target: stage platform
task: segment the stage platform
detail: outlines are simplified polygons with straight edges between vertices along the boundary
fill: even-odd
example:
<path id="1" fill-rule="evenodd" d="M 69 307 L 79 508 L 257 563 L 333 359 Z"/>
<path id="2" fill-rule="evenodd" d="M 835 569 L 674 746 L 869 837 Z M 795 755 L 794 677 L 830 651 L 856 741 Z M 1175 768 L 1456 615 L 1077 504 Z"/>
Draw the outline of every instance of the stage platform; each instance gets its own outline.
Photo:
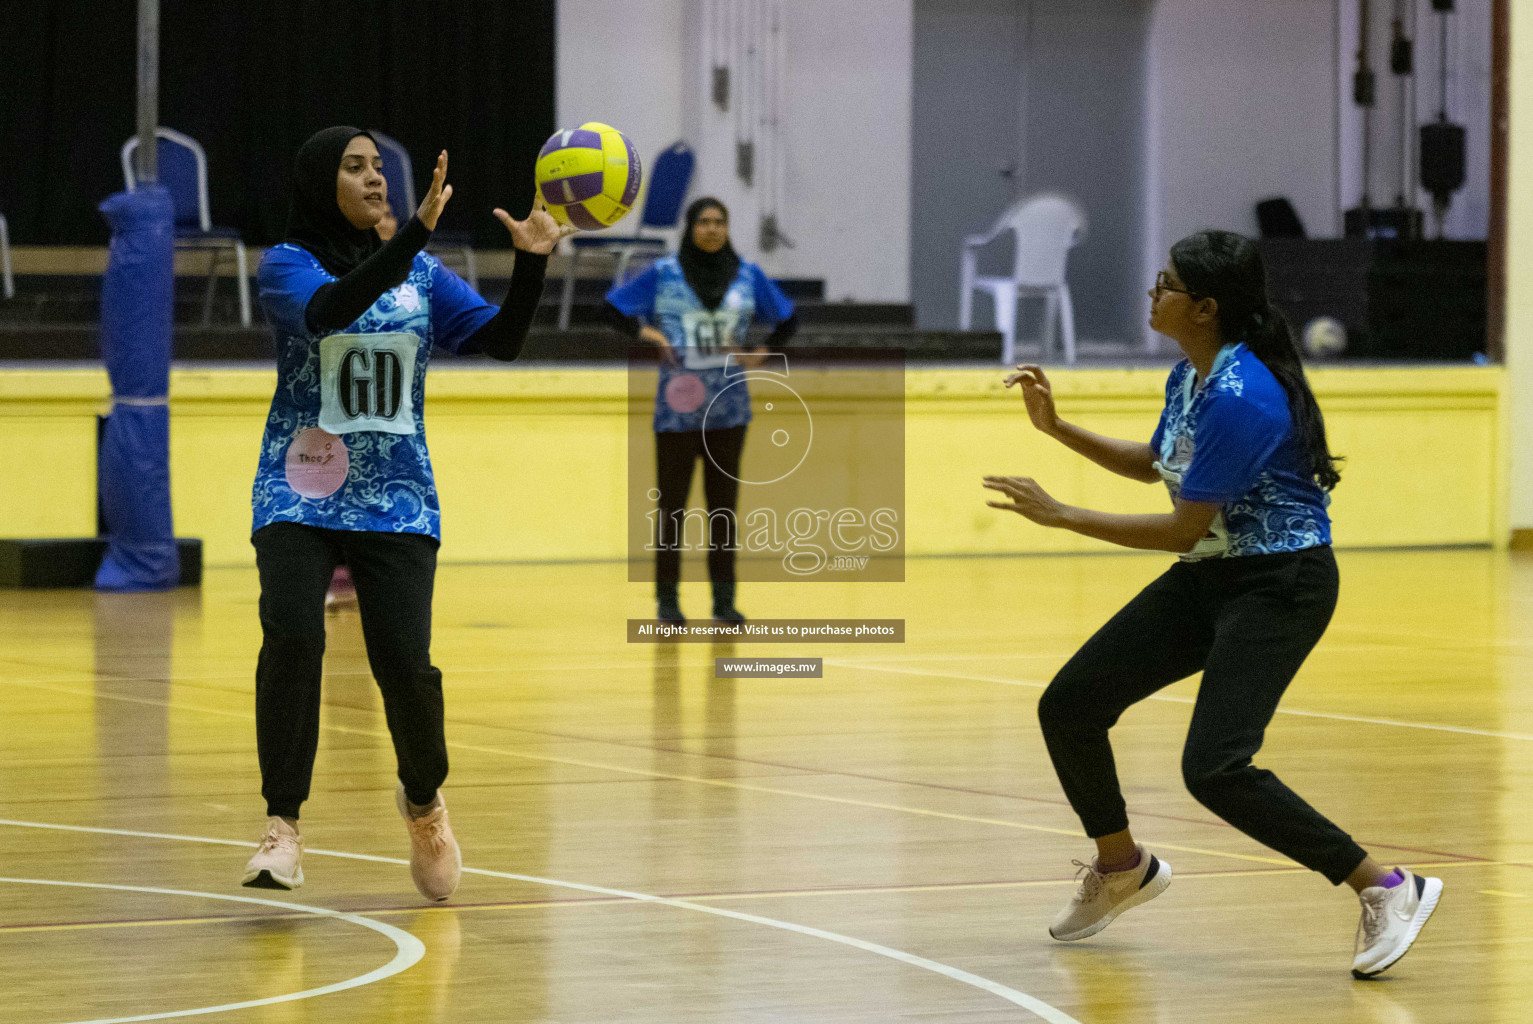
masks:
<path id="1" fill-rule="evenodd" d="M 822 281 L 795 279 L 779 282 L 796 306 L 801 325 L 794 347 L 901 348 L 913 362 L 999 363 L 1001 336 L 993 331 L 917 331 L 914 310 L 908 303 L 825 301 Z M 0 304 L 0 362 L 80 362 L 99 358 L 100 274 L 51 273 L 18 276 L 16 297 Z M 270 363 L 273 357 L 271 333 L 256 302 L 250 328 L 240 327 L 233 278 L 219 278 L 209 321 L 203 319 L 205 277 L 184 273 L 178 276 L 175 297 L 173 359 L 187 363 Z M 557 328 L 563 279 L 552 272 L 522 359 L 529 362 L 600 363 L 624 360 L 627 342 L 603 323 L 601 310 L 610 280 L 606 278 L 578 278 L 567 332 Z M 509 276 L 480 276 L 480 291 L 493 301 L 506 294 Z"/>

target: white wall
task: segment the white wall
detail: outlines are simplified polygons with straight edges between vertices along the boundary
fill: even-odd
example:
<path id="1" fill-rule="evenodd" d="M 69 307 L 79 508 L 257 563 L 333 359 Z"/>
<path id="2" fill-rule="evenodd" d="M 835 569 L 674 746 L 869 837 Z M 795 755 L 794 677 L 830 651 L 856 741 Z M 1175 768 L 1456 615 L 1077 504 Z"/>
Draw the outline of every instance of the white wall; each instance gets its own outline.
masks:
<path id="1" fill-rule="evenodd" d="M 1466 185 L 1453 197 L 1444 226 L 1445 238 L 1484 239 L 1488 232 L 1489 202 L 1491 51 L 1491 0 L 1456 0 L 1456 11 L 1448 16 L 1448 117 L 1466 128 Z M 1375 208 L 1393 204 L 1402 187 L 1402 147 L 1400 135 L 1400 80 L 1389 71 L 1392 5 L 1373 4 L 1369 54 L 1376 77 L 1377 104 L 1372 113 L 1372 154 L 1369 177 L 1370 201 Z M 1356 69 L 1359 27 L 1354 0 L 1337 0 L 1339 24 L 1337 86 L 1341 100 L 1339 150 L 1340 171 L 1339 202 L 1342 209 L 1357 207 L 1362 194 L 1362 111 L 1352 103 L 1352 77 Z M 1409 0 L 1404 32 L 1415 40 L 1415 125 L 1435 121 L 1439 110 L 1440 17 L 1431 10 L 1431 0 Z M 1428 234 L 1435 238 L 1437 231 L 1430 194 L 1417 189 L 1413 199 L 1424 214 Z M 1416 175 L 1416 129 L 1409 127 L 1412 164 L 1407 174 Z"/>
<path id="2" fill-rule="evenodd" d="M 1216 228 L 1256 235 L 1255 202 L 1278 195 L 1290 198 L 1312 237 L 1340 234 L 1334 211 L 1336 193 L 1334 0 L 1263 0 L 1236 4 L 1225 0 L 1156 0 L 1150 32 L 1147 101 L 1147 194 L 1143 277 L 1150 282 L 1173 242 L 1201 228 Z"/>
<path id="3" fill-rule="evenodd" d="M 686 138 L 700 154 L 694 194 L 715 193 L 731 207 L 737 249 L 778 276 L 824 277 L 830 298 L 907 301 L 910 295 L 911 231 L 912 0 L 781 0 L 784 61 L 782 228 L 798 247 L 763 255 L 758 244 L 763 185 L 748 187 L 734 177 L 734 114 L 717 111 L 708 99 L 707 34 L 719 6 L 758 8 L 772 0 L 558 0 L 558 117 L 561 125 L 604 119 L 632 135 L 647 160 L 675 138 Z M 1350 103 L 1356 0 L 1154 0 L 1144 66 L 1144 202 L 1104 215 L 1141 219 L 1142 254 L 1124 254 L 1139 265 L 1138 279 L 1152 279 L 1172 241 L 1202 227 L 1218 227 L 1255 234 L 1255 201 L 1288 195 L 1313 236 L 1340 235 L 1339 208 L 1355 205 L 1360 188 L 1356 111 Z M 1455 200 L 1448 231 L 1452 237 L 1482 237 L 1488 201 L 1488 0 L 1459 0 L 1449 47 L 1456 63 L 1450 90 L 1450 116 L 1469 127 L 1469 185 Z M 1387 72 L 1388 3 L 1375 2 L 1375 65 L 1380 77 L 1373 195 L 1392 202 L 1397 185 L 1398 141 L 1390 114 L 1395 82 Z M 1418 110 L 1423 121 L 1435 115 L 1436 23 L 1427 0 L 1411 0 L 1417 9 Z"/>
<path id="4" fill-rule="evenodd" d="M 692 195 L 714 194 L 730 207 L 735 248 L 776 276 L 824 278 L 827 298 L 907 302 L 909 294 L 910 210 L 911 0 L 789 0 L 782 4 L 783 100 L 781 123 L 783 197 L 778 224 L 796 247 L 763 255 L 758 245 L 766 177 L 760 167 L 752 187 L 735 178 L 735 115 L 718 111 L 708 98 L 709 71 L 706 41 L 717 6 L 707 0 L 558 0 L 557 114 L 561 127 L 600 119 L 628 133 L 647 161 L 677 138 L 685 138 L 699 154 Z M 758 165 L 763 154 L 758 127 Z"/>
<path id="5" fill-rule="evenodd" d="M 682 135 L 682 111 L 685 77 L 681 59 L 685 4 L 680 0 L 558 0 L 556 12 L 556 119 L 561 129 L 592 120 L 608 123 L 628 134 L 639 145 L 642 159 L 649 162 L 658 151 Z"/>
<path id="6" fill-rule="evenodd" d="M 1533 277 L 1523 270 L 1533 258 L 1533 195 L 1528 188 L 1511 186 L 1507 195 L 1506 311 L 1505 338 L 1506 383 L 1511 413 L 1507 424 L 1510 464 L 1509 527 L 1514 530 L 1533 530 Z M 1533 13 L 1522 3 L 1513 3 L 1510 10 L 1510 41 L 1508 159 L 1508 182 L 1527 182 L 1533 174 Z"/>
<path id="7" fill-rule="evenodd" d="M 1079 201 L 1088 221 L 1082 243 L 1069 254 L 1068 274 L 1080 340 L 1093 342 L 1139 340 L 1144 304 L 1137 253 L 1142 252 L 1144 59 L 1152 0 L 915 0 L 913 138 L 913 233 L 921 242 L 912 252 L 911 278 L 919 325 L 926 329 L 956 329 L 959 316 L 959 252 L 963 236 L 986 231 L 1013 200 L 1039 192 L 1060 191 Z M 1009 237 L 981 253 L 981 273 L 1008 274 L 1013 254 Z M 1042 303 L 1025 303 L 1020 335 L 1036 340 L 1041 323 Z M 975 301 L 976 326 L 987 329 L 993 322 L 991 303 Z"/>

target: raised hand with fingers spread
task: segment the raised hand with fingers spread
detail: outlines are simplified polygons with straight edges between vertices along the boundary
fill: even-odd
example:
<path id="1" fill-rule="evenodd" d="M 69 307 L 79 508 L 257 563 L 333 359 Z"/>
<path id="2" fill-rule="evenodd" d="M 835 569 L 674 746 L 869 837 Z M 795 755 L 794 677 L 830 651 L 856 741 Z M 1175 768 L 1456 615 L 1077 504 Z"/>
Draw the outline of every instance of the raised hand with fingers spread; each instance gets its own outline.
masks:
<path id="1" fill-rule="evenodd" d="M 502 208 L 494 208 L 493 213 L 507 229 L 512 238 L 515 248 L 534 254 L 548 255 L 561 239 L 579 230 L 572 226 L 562 226 L 548 213 L 542 197 L 538 195 L 526 219 L 518 221 Z"/>
<path id="2" fill-rule="evenodd" d="M 452 186 L 446 183 L 448 160 L 447 150 L 442 150 L 433 171 L 431 186 L 418 209 L 417 217 L 428 230 L 434 231 L 441 213 L 453 192 Z"/>
<path id="3" fill-rule="evenodd" d="M 1009 388 L 1016 384 L 1021 384 L 1023 398 L 1031 421 L 1040 432 L 1052 435 L 1059 425 L 1050 383 L 1041 366 L 1030 364 L 1021 364 L 1016 367 L 1016 372 L 1006 377 L 1005 386 Z"/>

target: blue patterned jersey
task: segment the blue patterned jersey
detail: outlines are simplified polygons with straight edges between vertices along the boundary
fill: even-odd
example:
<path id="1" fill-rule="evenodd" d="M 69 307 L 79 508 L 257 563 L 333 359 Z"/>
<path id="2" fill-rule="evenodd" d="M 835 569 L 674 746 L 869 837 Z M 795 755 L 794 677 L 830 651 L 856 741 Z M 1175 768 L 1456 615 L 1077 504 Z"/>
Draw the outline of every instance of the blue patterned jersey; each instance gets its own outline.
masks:
<path id="1" fill-rule="evenodd" d="M 1292 419 L 1285 390 L 1264 363 L 1243 344 L 1222 347 L 1206 380 L 1199 384 L 1193 366 L 1185 359 L 1173 368 L 1166 384 L 1166 405 L 1150 443 L 1160 459 L 1154 464 L 1174 498 L 1222 505 L 1209 534 L 1186 558 L 1233 557 L 1301 550 L 1331 543 L 1328 494 L 1315 482 Z"/>
<path id="2" fill-rule="evenodd" d="M 662 361 L 654 420 L 655 432 L 682 432 L 740 426 L 751 421 L 750 397 L 743 366 L 729 359 L 728 347 L 742 348 L 753 321 L 774 325 L 793 315 L 792 303 L 760 268 L 742 260 L 736 276 L 716 310 L 704 307 L 686 280 L 678 259 L 672 255 L 656 262 L 632 280 L 608 292 L 607 300 L 622 313 L 643 318 L 663 333 L 677 354 L 679 367 Z"/>
<path id="3" fill-rule="evenodd" d="M 305 248 L 283 243 L 269 250 L 258 268 L 259 297 L 276 342 L 277 386 L 264 433 L 253 492 L 253 531 L 275 522 L 292 522 L 332 529 L 426 534 L 440 539 L 440 512 L 423 423 L 424 379 L 433 345 L 453 353 L 498 311 L 431 255 L 417 253 L 406 281 L 382 295 L 361 317 L 343 330 L 322 335 L 308 331 L 304 313 L 316 289 L 334 279 Z"/>

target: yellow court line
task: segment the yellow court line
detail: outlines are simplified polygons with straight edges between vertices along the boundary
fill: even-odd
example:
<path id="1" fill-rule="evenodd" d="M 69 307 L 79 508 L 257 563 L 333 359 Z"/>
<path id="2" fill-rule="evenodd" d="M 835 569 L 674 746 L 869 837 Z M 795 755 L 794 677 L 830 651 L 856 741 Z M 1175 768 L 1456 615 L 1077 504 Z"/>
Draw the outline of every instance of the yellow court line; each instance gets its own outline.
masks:
<path id="1" fill-rule="evenodd" d="M 1077 879 L 1039 879 L 1002 882 L 942 883 L 833 889 L 779 890 L 745 893 L 695 894 L 666 897 L 697 902 L 726 902 L 813 897 L 879 895 L 1074 886 Z M 0 941 L 10 934 L 273 921 L 305 918 L 303 914 L 258 914 L 171 918 L 119 921 L 0 926 Z M 450 913 L 490 912 L 631 904 L 630 898 L 594 897 L 581 899 L 519 901 L 462 906 L 444 905 L 344 911 L 374 917 Z M 1309 869 L 1291 865 L 1285 868 L 1192 873 L 1176 876 L 1179 881 L 1282 875 L 1310 874 Z M 1413 869 L 1499 866 L 1508 862 L 1457 861 L 1406 865 Z M 1526 894 L 1495 890 L 1478 890 L 1479 894 L 1520 899 L 1533 899 Z"/>
<path id="2" fill-rule="evenodd" d="M 1465 726 L 1411 721 L 1279 707 L 1274 714 L 1281 715 L 1422 730 L 1529 742 L 1533 742 L 1533 734 L 1483 729 Z M 826 659 L 825 665 L 910 676 L 981 682 L 1045 690 L 1049 684 L 1043 681 L 901 668 L 867 662 L 833 661 Z M 1156 693 L 1144 699 L 1148 701 L 1192 705 L 1197 703 L 1196 698 Z"/>
<path id="3" fill-rule="evenodd" d="M 307 915 L 299 913 L 283 913 L 285 914 L 236 915 L 115 921 L 25 925 L 10 925 L 0 926 L 0 941 L 10 934 L 52 932 L 192 925 L 214 923 L 265 921 L 302 918 Z"/>
<path id="4" fill-rule="evenodd" d="M 542 755 L 449 740 L 448 748 L 532 761 L 601 770 L 660 780 L 684 782 L 721 788 L 814 800 L 828 803 L 901 813 L 1085 839 L 1083 831 L 914 807 L 694 776 L 660 772 L 571 758 Z M 251 721 L 254 715 L 174 702 L 112 694 L 98 694 L 46 684 L 17 682 L 22 685 L 91 697 L 101 697 L 134 703 L 200 712 Z M 1221 851 L 1157 841 L 1153 844 L 1157 850 L 1168 850 L 1287 867 L 1293 864 L 1289 859 Z M 324 723 L 321 728 L 329 731 L 382 739 L 390 739 L 389 732 Z M 336 706 L 333 710 L 360 710 Z"/>
<path id="5" fill-rule="evenodd" d="M 663 780 L 684 782 L 721 788 L 816 800 L 829 803 L 910 814 L 969 823 L 984 824 L 1086 839 L 1083 831 L 1050 827 L 999 819 L 842 797 L 695 776 L 665 773 L 573 759 L 527 753 L 459 742 L 448 742 L 448 747 L 500 756 L 611 771 Z M 1155 848 L 1285 866 L 1292 862 L 1284 859 L 1224 852 L 1158 842 Z M 389 734 L 351 729 L 343 726 L 329 726 L 336 731 L 349 731 L 386 738 Z"/>
<path id="6" fill-rule="evenodd" d="M 816 890 L 788 890 L 757 893 L 725 894 L 684 897 L 699 902 L 742 900 L 810 896 L 880 894 L 957 891 L 983 889 L 1006 889 L 1077 885 L 1079 880 L 1072 878 L 1029 880 L 1003 882 L 936 884 Z M 1199 872 L 1173 876 L 1177 881 L 1298 874 L 1311 874 L 1311 870 L 1286 861 L 1286 868 Z M 1413 869 L 1435 869 L 1470 865 L 1483 867 L 1492 865 L 1486 862 L 1450 862 L 1406 865 Z M 1156 844 L 1157 849 L 1163 848 L 1162 844 Z"/>

